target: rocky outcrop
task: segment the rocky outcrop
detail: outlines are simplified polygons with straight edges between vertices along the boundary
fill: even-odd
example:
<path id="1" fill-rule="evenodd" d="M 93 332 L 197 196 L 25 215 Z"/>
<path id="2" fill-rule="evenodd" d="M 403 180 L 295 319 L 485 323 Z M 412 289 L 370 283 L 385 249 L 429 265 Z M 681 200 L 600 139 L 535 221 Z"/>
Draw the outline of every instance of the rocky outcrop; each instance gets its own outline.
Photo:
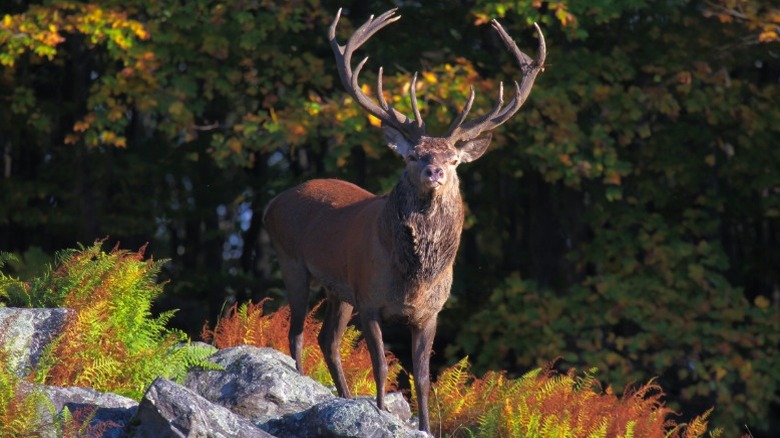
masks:
<path id="1" fill-rule="evenodd" d="M 300 375 L 296 370 L 294 361 L 291 357 L 273 349 L 248 346 L 239 346 L 218 351 L 209 360 L 223 367 L 225 371 L 191 371 L 185 381 L 185 385 L 212 402 L 224 407 L 257 423 L 262 423 L 287 414 L 301 412 L 320 402 L 334 397 L 331 391 L 308 377 Z"/>
<path id="2" fill-rule="evenodd" d="M 69 314 L 74 314 L 70 310 L 61 308 L 47 309 L 25 309 L 0 307 L 0 344 L 4 351 L 8 362 L 4 365 L 20 376 L 26 375 L 29 370 L 37 365 L 44 347 L 58 334 L 64 325 Z"/>
<path id="3" fill-rule="evenodd" d="M 107 438 L 180 437 L 292 437 L 315 436 L 338 437 L 422 437 L 427 436 L 411 427 L 409 406 L 400 394 L 388 394 L 385 399 L 389 412 L 377 410 L 373 396 L 347 400 L 334 396 L 331 390 L 307 377 L 298 374 L 290 357 L 273 349 L 241 346 L 216 351 L 209 360 L 220 366 L 221 370 L 191 370 L 182 385 L 160 377 L 151 384 L 140 403 L 114 394 L 106 394 L 85 388 L 63 388 L 25 384 L 21 390 L 42 392 L 46 397 L 49 406 L 42 410 L 59 414 L 66 407 L 70 413 L 81 412 L 90 422 L 90 435 Z M 14 362 L 0 365 L 15 370 L 28 369 L 36 363 L 46 342 L 56 337 L 69 311 L 61 309 L 0 309 L 0 345 L 13 353 Z M 40 420 L 43 428 L 42 436 L 58 436 L 52 414 L 44 414 Z"/>
<path id="4" fill-rule="evenodd" d="M 163 378 L 157 378 L 147 391 L 127 431 L 127 438 L 167 438 L 190 437 L 229 438 L 238 437 L 261 438 L 273 436 L 255 426 L 252 422 L 233 413 L 227 409 L 213 404 L 189 389 Z"/>
<path id="5" fill-rule="evenodd" d="M 280 419 L 272 420 L 260 426 L 275 436 L 284 437 L 357 437 L 388 438 L 395 437 L 427 437 L 426 433 L 414 430 L 397 417 L 385 411 L 380 411 L 373 400 L 366 398 L 353 399 L 333 398 L 317 404 L 303 412 L 287 415 Z"/>
<path id="6" fill-rule="evenodd" d="M 98 432 L 102 438 L 119 438 L 123 436 L 126 427 L 136 412 L 138 405 L 136 401 L 116 394 L 99 392 L 89 388 L 69 387 L 59 387 L 43 385 L 38 385 L 35 389 L 39 390 L 48 400 L 53 409 L 44 411 L 42 424 L 53 424 L 54 420 L 51 416 L 51 412 L 61 413 L 65 407 L 75 419 L 89 419 L 89 427 Z"/>

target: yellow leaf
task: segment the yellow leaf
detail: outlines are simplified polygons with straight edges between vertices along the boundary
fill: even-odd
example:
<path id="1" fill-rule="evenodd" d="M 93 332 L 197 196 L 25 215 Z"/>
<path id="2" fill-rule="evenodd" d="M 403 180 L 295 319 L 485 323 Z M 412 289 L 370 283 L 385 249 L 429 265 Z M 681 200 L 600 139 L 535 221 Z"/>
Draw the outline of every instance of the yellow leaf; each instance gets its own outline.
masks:
<path id="1" fill-rule="evenodd" d="M 108 119 L 112 121 L 116 121 L 122 118 L 124 115 L 123 111 L 119 108 L 114 108 L 109 112 Z"/>
<path id="2" fill-rule="evenodd" d="M 381 120 L 370 114 L 368 114 L 369 123 L 373 126 L 376 127 L 381 127 Z"/>
<path id="3" fill-rule="evenodd" d="M 234 137 L 235 138 L 231 138 L 228 142 L 228 146 L 230 150 L 237 154 L 240 154 L 242 150 L 242 145 L 240 141 L 236 138 Z"/>
<path id="4" fill-rule="evenodd" d="M 765 297 L 766 296 L 760 295 L 756 297 L 754 301 L 755 305 L 761 309 L 765 309 L 769 307 L 772 303 Z"/>
<path id="5" fill-rule="evenodd" d="M 437 83 L 437 79 L 436 75 L 431 72 L 423 72 L 422 75 L 425 81 L 429 82 L 429 83 L 433 84 Z"/>
<path id="6" fill-rule="evenodd" d="M 169 113 L 174 116 L 178 116 L 181 115 L 184 110 L 184 104 L 180 101 L 176 101 L 169 106 Z"/>
<path id="7" fill-rule="evenodd" d="M 770 30 L 766 30 L 761 33 L 758 38 L 759 42 L 771 42 L 780 40 L 780 39 L 777 32 Z"/>
<path id="8" fill-rule="evenodd" d="M 109 144 L 114 144 L 116 140 L 116 134 L 110 131 L 104 131 L 100 134 L 100 138 L 101 142 Z"/>

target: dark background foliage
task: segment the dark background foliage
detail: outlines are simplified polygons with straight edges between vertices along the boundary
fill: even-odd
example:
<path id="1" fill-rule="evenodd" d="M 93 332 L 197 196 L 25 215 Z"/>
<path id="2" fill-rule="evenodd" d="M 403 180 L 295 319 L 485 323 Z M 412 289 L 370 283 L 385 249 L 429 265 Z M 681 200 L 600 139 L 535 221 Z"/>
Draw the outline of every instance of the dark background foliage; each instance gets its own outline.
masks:
<path id="1" fill-rule="evenodd" d="M 325 32 L 339 6 L 343 6 L 342 39 L 369 16 L 399 5 L 404 18 L 366 44 L 365 85 L 372 88 L 378 66 L 385 65 L 385 84 L 399 109 L 410 110 L 406 96 L 412 71 L 422 72 L 418 93 L 426 123 L 434 134 L 445 130 L 473 84 L 477 90 L 476 110 L 487 111 L 494 102 L 499 80 L 510 81 L 519 74 L 486 21 L 497 16 L 525 51 L 537 47 L 530 23 L 540 22 L 549 45 L 548 65 L 520 114 L 497 131 L 490 153 L 460 170 L 467 217 L 451 300 L 442 314 L 434 359 L 441 366 L 469 353 L 478 371 L 501 368 L 517 374 L 561 356 L 560 367 L 600 368 L 599 376 L 622 392 L 626 384 L 657 377 L 675 405 L 693 416 L 715 405 L 714 423 L 735 434 L 747 424 L 755 436 L 777 430 L 780 326 L 780 146 L 780 12 L 770 1 L 490 1 L 392 2 L 382 1 L 117 1 L 11 0 L 0 7 L 0 250 L 18 253 L 24 262 L 9 267 L 22 277 L 40 269 L 52 252 L 104 237 L 134 250 L 149 241 L 148 253 L 171 260 L 163 270 L 170 282 L 158 309 L 180 308 L 174 324 L 196 335 L 205 320 L 214 320 L 227 303 L 284 294 L 260 219 L 264 206 L 277 192 L 313 177 L 340 177 L 379 193 L 390 190 L 401 164 L 383 144 L 381 134 L 340 88 Z M 390 348 L 403 357 L 408 334 L 389 329 Z"/>

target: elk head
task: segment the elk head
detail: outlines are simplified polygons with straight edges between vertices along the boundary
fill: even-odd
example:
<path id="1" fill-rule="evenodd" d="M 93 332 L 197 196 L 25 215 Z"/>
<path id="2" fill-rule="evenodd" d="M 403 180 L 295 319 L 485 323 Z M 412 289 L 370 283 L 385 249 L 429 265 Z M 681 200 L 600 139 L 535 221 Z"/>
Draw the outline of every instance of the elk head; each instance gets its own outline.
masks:
<path id="1" fill-rule="evenodd" d="M 359 87 L 358 76 L 368 58 L 364 58 L 353 71 L 351 64 L 351 58 L 354 52 L 379 30 L 401 18 L 395 14 L 398 9 L 393 9 L 377 17 L 371 16 L 368 21 L 355 31 L 343 46 L 336 41 L 336 30 L 341 14 L 340 9 L 329 30 L 329 41 L 335 55 L 340 78 L 347 91 L 367 112 L 380 120 L 389 147 L 401 155 L 406 160 L 406 176 L 421 196 L 432 195 L 447 187 L 457 187 L 457 177 L 455 170 L 458 164 L 476 160 L 486 151 L 491 139 L 489 131 L 506 122 L 518 111 L 529 95 L 537 74 L 542 71 L 546 53 L 546 47 L 543 35 L 538 25 L 534 23 L 539 39 L 539 48 L 536 61 L 522 52 L 500 24 L 492 19 L 491 24 L 514 57 L 522 72 L 521 80 L 514 82 L 514 95 L 508 104 L 504 107 L 503 92 L 503 83 L 499 84 L 498 102 L 489 113 L 468 122 L 466 120 L 475 98 L 473 85 L 467 102 L 444 136 L 436 137 L 426 135 L 426 129 L 419 110 L 416 95 L 417 73 L 413 77 L 409 92 L 415 119 L 409 118 L 392 107 L 384 97 L 382 85 L 383 68 L 379 67 L 377 85 L 377 103 L 369 97 Z"/>

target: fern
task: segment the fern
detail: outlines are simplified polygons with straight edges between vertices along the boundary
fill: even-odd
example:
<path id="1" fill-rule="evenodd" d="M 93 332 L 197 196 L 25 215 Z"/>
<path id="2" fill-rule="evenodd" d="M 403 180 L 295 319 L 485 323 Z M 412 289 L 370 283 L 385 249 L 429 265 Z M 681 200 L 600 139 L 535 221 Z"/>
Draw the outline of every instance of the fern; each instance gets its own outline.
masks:
<path id="1" fill-rule="evenodd" d="M 236 304 L 229 308 L 225 316 L 219 320 L 212 329 L 207 322 L 202 329 L 201 338 L 219 348 L 225 348 L 244 344 L 262 347 L 271 347 L 289 354 L 289 348 L 287 335 L 289 330 L 289 306 L 284 306 L 272 313 L 264 314 L 263 307 L 268 298 L 257 303 Z M 370 355 L 366 344 L 358 330 L 352 326 L 348 326 L 343 335 L 340 351 L 344 371 L 348 386 L 353 395 L 372 395 L 376 393 L 376 385 L 373 378 Z M 323 324 L 313 316 L 320 305 L 316 305 L 307 315 L 304 326 L 304 343 L 302 355 L 304 373 L 319 382 L 330 387 L 334 385 L 317 342 L 317 336 Z M 385 390 L 392 391 L 397 389 L 397 380 L 402 369 L 398 361 L 391 353 L 387 351 L 388 375 Z"/>
<path id="2" fill-rule="evenodd" d="M 30 302 L 28 288 L 25 283 L 14 277 L 4 274 L 1 269 L 5 267 L 10 262 L 19 262 L 18 258 L 13 254 L 5 252 L 0 252 L 0 307 L 6 304 L 15 305 L 23 305 Z"/>
<path id="3" fill-rule="evenodd" d="M 686 425 L 678 425 L 668 417 L 673 413 L 662 403 L 663 391 L 653 380 L 634 390 L 630 390 L 620 399 L 614 396 L 609 389 L 603 392 L 595 377 L 597 370 L 591 369 L 578 376 L 574 369 L 563 375 L 552 371 L 552 363 L 542 369 L 535 369 L 516 379 L 507 378 L 503 373 L 489 372 L 480 378 L 470 375 L 468 361 L 464 359 L 442 371 L 433 387 L 432 398 L 438 407 L 431 410 L 432 427 L 439 427 L 446 435 L 467 433 L 485 437 L 499 436 L 597 438 L 613 436 L 630 437 L 644 437 L 697 438 L 705 435 L 709 411 Z"/>
<path id="4" fill-rule="evenodd" d="M 33 377 L 39 383 L 64 386 L 78 385 L 91 387 L 99 391 L 112 392 L 139 400 L 149 383 L 159 376 L 180 380 L 191 366 L 212 367 L 203 348 L 193 348 L 184 333 L 166 328 L 174 312 L 167 312 L 155 317 L 151 312 L 152 301 L 163 292 L 163 286 L 156 279 L 164 261 L 144 260 L 144 247 L 137 252 L 115 249 L 107 253 L 102 251 L 100 241 L 89 247 L 63 251 L 55 255 L 56 265 L 48 268 L 44 274 L 26 284 L 32 303 L 75 309 L 74 316 L 69 317 L 61 334 L 45 348 Z"/>
<path id="5" fill-rule="evenodd" d="M 45 404 L 48 400 L 43 393 L 35 389 L 21 389 L 22 379 L 16 376 L 7 365 L 8 360 L 7 354 L 0 346 L 0 437 L 34 437 L 39 436 L 41 418 L 40 413 L 45 408 Z"/>

